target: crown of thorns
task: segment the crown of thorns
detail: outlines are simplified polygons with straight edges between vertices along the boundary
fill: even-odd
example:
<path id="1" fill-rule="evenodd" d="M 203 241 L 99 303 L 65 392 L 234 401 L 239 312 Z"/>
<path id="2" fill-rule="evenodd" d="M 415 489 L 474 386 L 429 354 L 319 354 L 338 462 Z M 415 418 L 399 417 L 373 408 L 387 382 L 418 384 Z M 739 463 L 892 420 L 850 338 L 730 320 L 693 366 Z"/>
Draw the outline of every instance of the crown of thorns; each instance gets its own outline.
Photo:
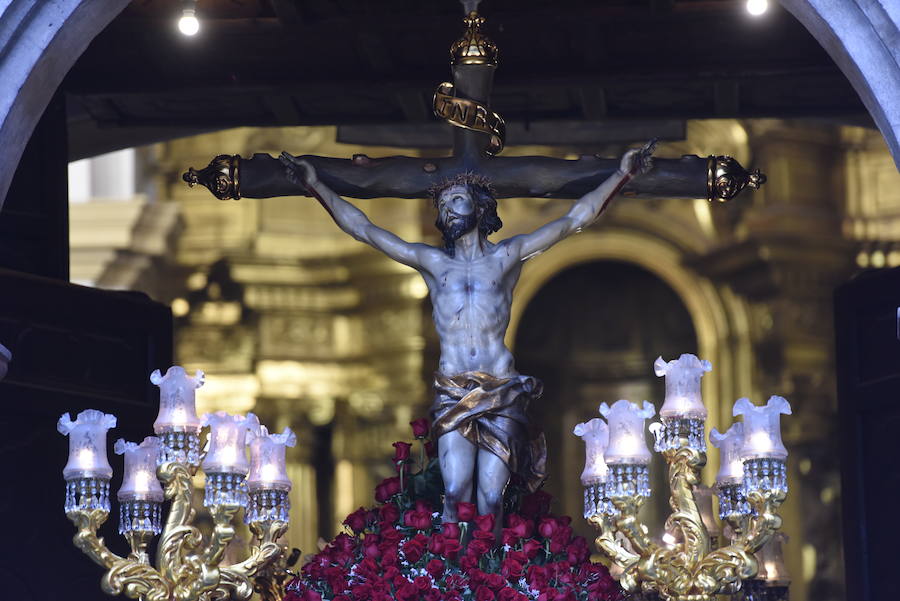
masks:
<path id="1" fill-rule="evenodd" d="M 495 191 L 489 179 L 482 175 L 471 172 L 457 174 L 453 177 L 445 179 L 429 188 L 428 192 L 432 198 L 436 207 L 441 193 L 445 190 L 456 185 L 470 185 L 480 187 L 492 197 L 495 197 Z"/>

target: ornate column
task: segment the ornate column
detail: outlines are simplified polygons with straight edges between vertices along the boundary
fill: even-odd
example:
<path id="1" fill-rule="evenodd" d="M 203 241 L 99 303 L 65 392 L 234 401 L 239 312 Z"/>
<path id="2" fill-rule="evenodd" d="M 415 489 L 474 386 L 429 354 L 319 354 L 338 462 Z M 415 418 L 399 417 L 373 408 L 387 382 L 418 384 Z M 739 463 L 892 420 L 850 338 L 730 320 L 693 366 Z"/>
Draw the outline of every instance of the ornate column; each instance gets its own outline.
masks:
<path id="1" fill-rule="evenodd" d="M 836 426 L 836 403 L 832 298 L 834 287 L 849 276 L 853 260 L 853 245 L 841 237 L 842 188 L 836 130 L 793 127 L 783 122 L 761 121 L 750 123 L 752 149 L 757 162 L 769 176 L 769 185 L 747 200 L 737 222 L 734 240 L 694 260 L 699 270 L 729 286 L 751 303 L 754 362 L 754 396 L 760 397 L 760 390 L 774 391 L 790 399 L 796 418 L 786 425 L 784 440 L 794 450 L 788 466 L 792 492 L 784 508 L 786 531 L 792 539 L 786 552 L 794 580 L 791 591 L 796 597 L 827 601 L 843 599 L 842 582 L 838 456 L 832 443 Z"/>

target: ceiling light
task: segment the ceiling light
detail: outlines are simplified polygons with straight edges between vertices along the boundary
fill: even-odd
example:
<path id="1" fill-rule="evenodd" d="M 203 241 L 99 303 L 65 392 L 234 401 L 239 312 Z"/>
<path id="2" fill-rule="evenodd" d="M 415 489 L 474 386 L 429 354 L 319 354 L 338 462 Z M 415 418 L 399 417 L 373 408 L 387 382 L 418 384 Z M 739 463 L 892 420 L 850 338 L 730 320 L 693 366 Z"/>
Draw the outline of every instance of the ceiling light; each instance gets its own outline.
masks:
<path id="1" fill-rule="evenodd" d="M 746 6 L 747 11 L 754 16 L 759 16 L 765 13 L 768 9 L 768 0 L 748 0 Z"/>
<path id="2" fill-rule="evenodd" d="M 178 28 L 181 33 L 186 36 L 192 36 L 198 33 L 200 27 L 200 23 L 195 14 L 195 8 L 192 6 L 183 8 L 182 15 L 178 22 Z"/>

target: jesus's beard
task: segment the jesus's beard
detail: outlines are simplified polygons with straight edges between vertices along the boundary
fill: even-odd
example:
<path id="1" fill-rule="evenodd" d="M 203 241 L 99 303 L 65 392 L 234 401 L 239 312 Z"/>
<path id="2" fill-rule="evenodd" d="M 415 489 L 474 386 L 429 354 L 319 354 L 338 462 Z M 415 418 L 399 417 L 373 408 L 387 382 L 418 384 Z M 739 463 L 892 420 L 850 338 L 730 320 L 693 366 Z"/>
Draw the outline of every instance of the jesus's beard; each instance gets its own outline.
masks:
<path id="1" fill-rule="evenodd" d="M 446 251 L 451 257 L 455 255 L 455 241 L 464 235 L 476 228 L 478 223 L 477 213 L 473 212 L 466 215 L 451 215 L 455 218 L 448 227 L 444 222 L 438 222 L 438 227 L 442 233 Z"/>

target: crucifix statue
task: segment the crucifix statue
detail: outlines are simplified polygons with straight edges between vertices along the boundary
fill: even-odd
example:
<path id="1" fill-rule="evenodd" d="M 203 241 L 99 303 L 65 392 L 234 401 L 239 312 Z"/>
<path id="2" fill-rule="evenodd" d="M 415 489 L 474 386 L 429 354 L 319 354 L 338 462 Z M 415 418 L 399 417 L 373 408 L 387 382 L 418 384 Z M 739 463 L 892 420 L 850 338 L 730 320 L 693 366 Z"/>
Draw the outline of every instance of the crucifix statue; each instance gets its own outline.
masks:
<path id="1" fill-rule="evenodd" d="M 465 17 L 466 32 L 451 48 L 453 83 L 441 83 L 434 96 L 434 114 L 455 126 L 453 156 L 436 159 L 404 157 L 370 158 L 359 154 L 348 160 L 328 157 L 257 154 L 249 160 L 221 154 L 206 169 L 184 173 L 187 183 L 206 185 L 219 199 L 303 195 L 316 197 L 343 231 L 419 272 L 427 284 L 433 306 L 433 318 L 440 341 L 440 361 L 434 382 L 433 425 L 445 487 L 444 521 L 456 521 L 457 502 L 476 500 L 480 513 L 497 515 L 496 528 L 500 528 L 503 494 L 512 474 L 517 473 L 528 488 L 535 489 L 545 478 L 546 451 L 542 434 L 527 421 L 527 405 L 542 394 L 539 380 L 516 373 L 512 354 L 504 343 L 513 292 L 524 261 L 596 221 L 615 194 L 728 200 L 747 186 L 758 188 L 766 179 L 760 172 L 747 172 L 731 158 L 686 156 L 679 159 L 651 159 L 652 143 L 614 160 L 585 155 L 575 161 L 545 157 L 496 157 L 505 142 L 504 120 L 487 106 L 498 56 L 497 47 L 480 31 L 484 19 L 471 9 Z M 342 196 L 357 198 L 393 197 L 433 199 L 438 214 L 436 224 L 443 236 L 443 247 L 408 242 L 377 226 Z M 497 197 L 549 197 L 578 199 L 564 216 L 528 234 L 514 236 L 495 243 L 487 238 L 502 225 L 497 213 Z"/>

